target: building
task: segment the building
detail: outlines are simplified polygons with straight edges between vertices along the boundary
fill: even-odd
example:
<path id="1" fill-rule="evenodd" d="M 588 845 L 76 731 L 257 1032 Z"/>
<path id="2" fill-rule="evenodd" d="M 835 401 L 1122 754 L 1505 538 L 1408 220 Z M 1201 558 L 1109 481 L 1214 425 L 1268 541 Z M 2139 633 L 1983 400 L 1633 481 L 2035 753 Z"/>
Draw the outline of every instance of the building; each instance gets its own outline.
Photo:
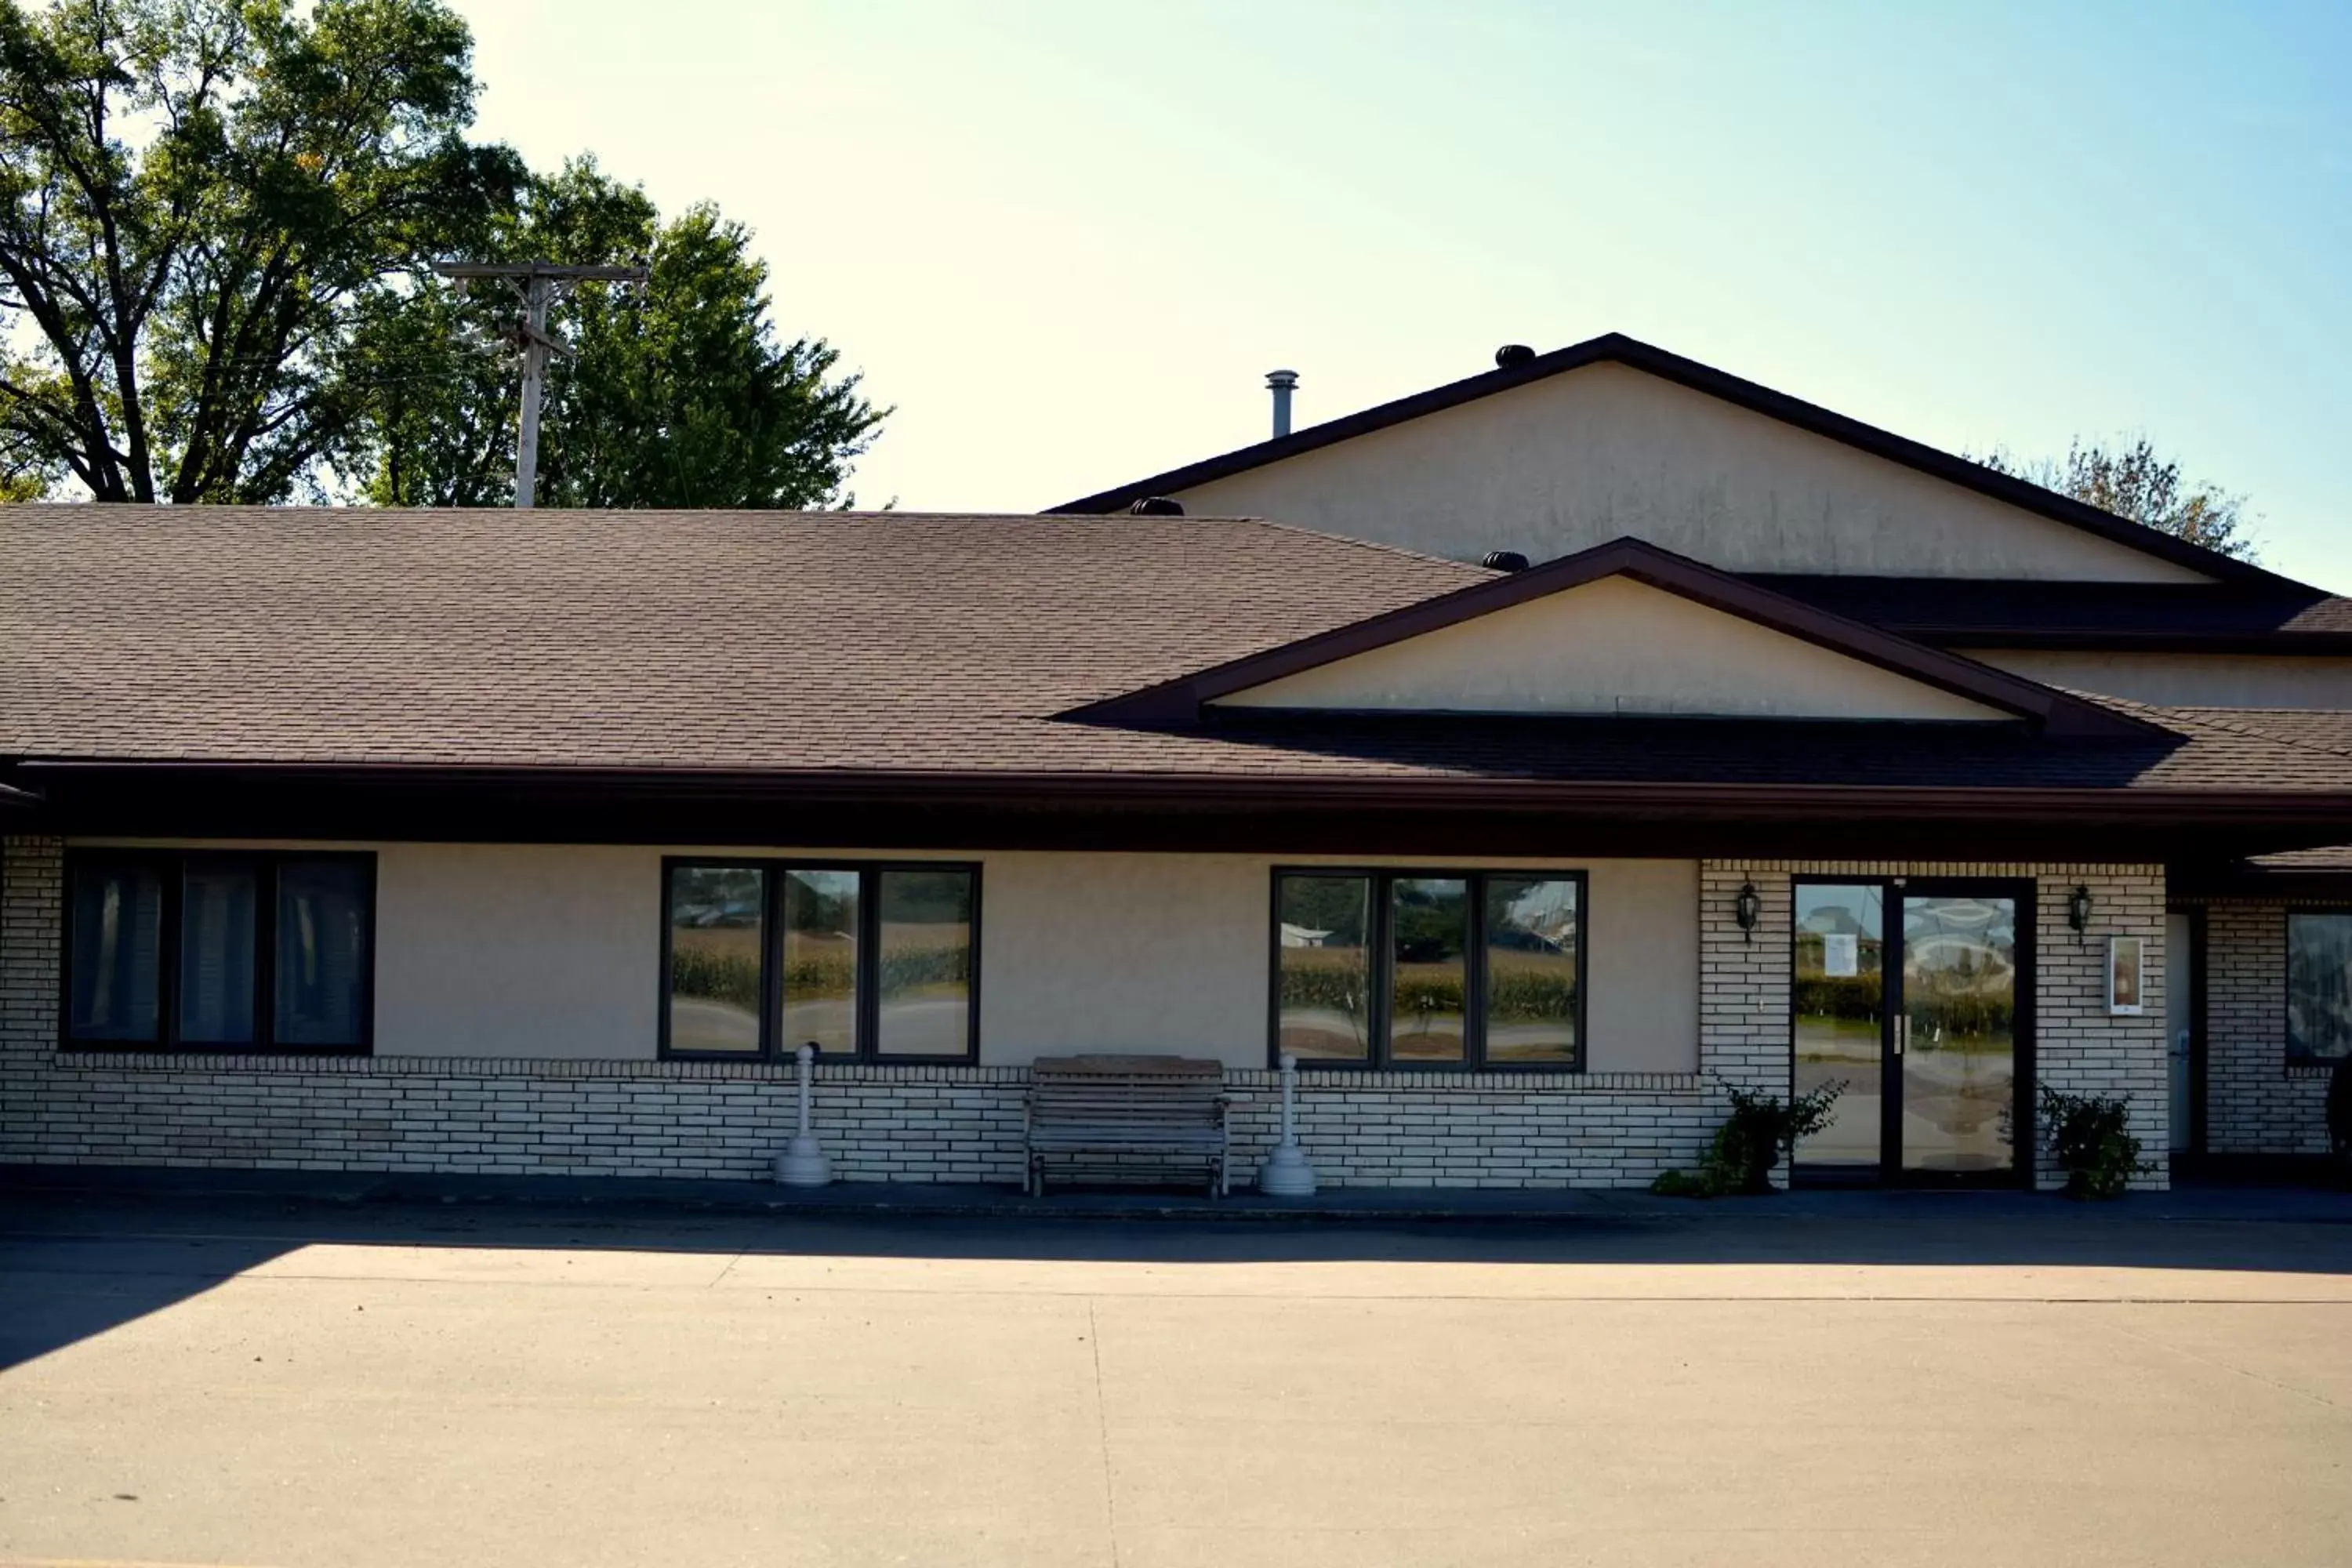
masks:
<path id="1" fill-rule="evenodd" d="M 793 1048 L 818 1045 L 818 1120 L 838 1176 L 1015 1182 L 1025 1063 L 1068 1051 L 1177 1052 L 1226 1064 L 1243 1163 L 1271 1143 L 1278 1056 L 1302 1058 L 1303 1139 L 1328 1184 L 1633 1185 L 1696 1157 L 1732 1089 L 1844 1082 L 1837 1121 L 1801 1152 L 1801 1175 L 1993 1183 L 2034 1179 L 2032 1086 L 2124 1095 L 2151 1144 L 2286 1153 L 2317 1145 L 2326 1072 L 2352 1039 L 2352 605 L 1622 339 L 1603 339 L 1031 517 L 20 508 L 0 516 L 0 1161 L 756 1177 L 789 1132 Z"/>

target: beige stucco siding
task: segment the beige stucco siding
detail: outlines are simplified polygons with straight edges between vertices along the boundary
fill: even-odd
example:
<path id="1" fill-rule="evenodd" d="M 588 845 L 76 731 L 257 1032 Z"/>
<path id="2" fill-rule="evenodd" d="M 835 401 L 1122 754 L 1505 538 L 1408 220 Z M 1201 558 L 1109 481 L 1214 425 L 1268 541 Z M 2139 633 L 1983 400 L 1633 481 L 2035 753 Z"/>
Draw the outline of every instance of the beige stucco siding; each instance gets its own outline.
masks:
<path id="1" fill-rule="evenodd" d="M 1971 657 L 2048 685 L 2097 692 L 2159 705 L 2338 710 L 2352 710 L 2352 658 L 2235 655 L 1995 649 L 1971 652 Z"/>
<path id="2" fill-rule="evenodd" d="M 656 1055 L 661 859 L 667 853 L 791 859 L 792 848 L 337 843 L 377 856 L 376 1048 L 378 1055 L 647 1059 Z M 1416 858 L 995 852 L 924 857 L 982 863 L 982 1061 L 1007 1065 L 1073 1051 L 1163 1051 L 1214 1057 L 1234 1067 L 1263 1067 L 1267 1050 L 1271 877 L 1276 864 L 1462 865 Z M 1511 867 L 1588 871 L 1588 1066 L 1602 1071 L 1690 1071 L 1697 1065 L 1698 872 L 1695 861 L 1512 860 Z M 907 858 L 887 851 L 825 849 L 813 859 Z M 305 847 L 248 840 L 248 847 Z"/>
<path id="3" fill-rule="evenodd" d="M 1196 515 L 1254 515 L 1472 561 L 1496 548 L 1520 551 L 1540 562 L 1627 534 L 1737 571 L 2168 582 L 2201 580 L 2196 573 L 1622 365 L 1598 363 L 1174 494 Z"/>
<path id="4" fill-rule="evenodd" d="M 1630 579 L 1607 577 L 1339 660 L 1218 700 L 1234 707 L 1572 713 L 1671 713 L 1723 716 L 1987 721 L 2009 715 L 1918 681 Z"/>
<path id="5" fill-rule="evenodd" d="M 631 847 L 395 844 L 378 847 L 376 1050 L 384 1055 L 624 1058 L 656 1055 L 660 919 L 659 852 Z"/>

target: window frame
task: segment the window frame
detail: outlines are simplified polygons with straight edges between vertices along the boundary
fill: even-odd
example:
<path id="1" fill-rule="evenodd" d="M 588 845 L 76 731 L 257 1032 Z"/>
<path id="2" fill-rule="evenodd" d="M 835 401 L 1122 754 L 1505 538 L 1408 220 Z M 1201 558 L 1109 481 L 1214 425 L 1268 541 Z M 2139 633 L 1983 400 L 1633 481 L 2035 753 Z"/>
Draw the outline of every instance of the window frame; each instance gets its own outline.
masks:
<path id="1" fill-rule="evenodd" d="M 698 1062 L 779 1062 L 794 1060 L 799 1043 L 782 1042 L 784 873 L 793 870 L 849 871 L 858 876 L 855 1016 L 858 1048 L 854 1052 L 817 1050 L 818 1062 L 922 1066 L 977 1064 L 980 1053 L 982 866 L 978 862 L 955 860 L 840 859 L 809 857 L 687 855 L 662 857 L 658 906 L 660 931 L 656 988 L 657 1058 Z M 675 871 L 694 868 L 755 869 L 762 873 L 761 917 L 763 927 L 758 1049 L 752 1052 L 694 1050 L 675 1047 L 671 1041 L 672 905 Z M 961 872 L 971 879 L 971 952 L 967 979 L 966 1050 L 957 1054 L 879 1053 L 880 879 L 885 873 L 906 872 Z"/>
<path id="2" fill-rule="evenodd" d="M 1374 967 L 1367 1020 L 1368 1053 L 1363 1060 L 1301 1057 L 1301 1071 L 1439 1073 L 1475 1072 L 1539 1075 L 1582 1074 L 1589 1061 L 1590 874 L 1588 870 L 1507 866 L 1481 868 L 1284 864 L 1270 869 L 1267 933 L 1267 1066 L 1278 1069 L 1281 1059 L 1281 941 L 1283 881 L 1286 877 L 1360 878 L 1370 880 L 1370 928 L 1365 935 Z M 1577 889 L 1575 1034 L 1575 1058 L 1567 1062 L 1496 1062 L 1488 1060 L 1486 1005 L 1490 958 L 1486 911 L 1489 882 L 1499 879 L 1571 881 Z M 1391 1056 L 1391 1022 L 1393 991 L 1393 883 L 1399 879 L 1450 879 L 1465 881 L 1469 917 L 1465 969 L 1465 1052 L 1460 1061 L 1397 1061 Z"/>
<path id="3" fill-rule="evenodd" d="M 58 1037 L 60 1051 L 164 1053 L 239 1056 L 364 1057 L 373 1055 L 378 936 L 378 858 L 373 851 L 220 847 L 68 847 L 59 899 L 60 922 Z M 364 926 L 360 964 L 357 1039 L 352 1044 L 293 1044 L 278 1042 L 276 976 L 281 867 L 288 862 L 331 862 L 355 867 L 361 873 Z M 141 867 L 156 875 L 162 893 L 158 924 L 157 1029 L 153 1040 L 78 1037 L 74 1033 L 74 892 L 79 870 L 90 866 Z M 192 866 L 244 862 L 256 868 L 253 1039 L 245 1042 L 183 1039 L 180 1006 L 184 957 L 182 948 L 185 874 Z"/>
<path id="4" fill-rule="evenodd" d="M 2352 919 L 2352 906 L 2315 906 L 2300 908 L 2291 907 L 2281 910 L 2282 963 L 2281 977 L 2281 1057 L 2285 1068 L 2295 1069 L 2331 1069 L 2352 1054 L 2352 1049 L 2334 1056 L 2295 1050 L 2292 1025 L 2294 993 L 2294 921 L 2299 917 Z"/>

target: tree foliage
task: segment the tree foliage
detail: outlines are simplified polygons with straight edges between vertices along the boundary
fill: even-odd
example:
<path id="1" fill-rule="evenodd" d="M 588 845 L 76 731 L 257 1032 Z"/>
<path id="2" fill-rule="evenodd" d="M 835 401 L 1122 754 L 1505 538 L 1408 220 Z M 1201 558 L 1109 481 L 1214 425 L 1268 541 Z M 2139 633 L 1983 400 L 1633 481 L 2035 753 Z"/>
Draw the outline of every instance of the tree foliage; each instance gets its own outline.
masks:
<path id="1" fill-rule="evenodd" d="M 0 312 L 9 331 L 0 351 L 0 428 L 39 465 L 79 479 L 100 500 L 277 502 L 310 482 L 362 418 L 369 388 L 346 353 L 353 327 L 394 277 L 472 235 L 523 175 L 511 152 L 467 142 L 476 89 L 466 26 L 435 0 L 68 0 L 38 11 L 0 0 Z"/>
<path id="2" fill-rule="evenodd" d="M 558 308 L 551 322 L 572 351 L 551 363 L 543 402 L 538 488 L 541 504 L 587 507 L 799 507 L 833 504 L 885 415 L 861 398 L 856 376 L 833 377 L 838 353 L 821 341 L 778 342 L 768 319 L 767 267 L 750 253 L 748 231 L 701 205 L 664 224 L 643 191 L 617 184 L 583 159 L 531 186 L 517 211 L 497 224 L 486 254 L 492 259 L 593 263 L 642 257 L 652 273 L 644 288 L 584 284 Z M 438 280 L 421 284 L 369 326 L 364 351 L 381 366 L 385 390 L 370 432 L 369 497 L 387 504 L 501 505 L 510 496 L 520 391 L 511 361 L 486 349 L 520 313 L 520 303 L 503 288 L 478 283 L 466 298 Z"/>
<path id="3" fill-rule="evenodd" d="M 1997 471 L 2022 479 L 2089 505 L 2235 558 L 2253 560 L 2257 552 L 2244 509 L 2245 498 L 2207 483 L 2185 484 L 2179 462 L 2160 457 L 2144 437 L 2116 447 L 2076 437 L 2063 458 L 2020 463 L 2000 450 L 1978 460 Z"/>
<path id="4" fill-rule="evenodd" d="M 664 223 L 642 192 L 614 184 L 585 160 L 536 179 L 509 149 L 467 142 L 477 89 L 466 25 L 438 0 L 0 0 L 0 499 L 22 499 L 74 480 L 99 500 L 267 503 L 352 492 L 386 503 L 502 506 L 511 500 L 519 393 L 512 360 L 457 340 L 495 336 L 520 312 L 495 292 L 463 298 L 428 270 L 435 258 L 650 261 L 654 281 L 643 291 L 583 288 L 557 320 L 577 351 L 553 364 L 545 398 L 540 492 L 548 505 L 797 506 L 832 502 L 881 422 L 824 341 L 779 342 L 768 321 L 767 275 L 741 227 L 702 205 Z"/>

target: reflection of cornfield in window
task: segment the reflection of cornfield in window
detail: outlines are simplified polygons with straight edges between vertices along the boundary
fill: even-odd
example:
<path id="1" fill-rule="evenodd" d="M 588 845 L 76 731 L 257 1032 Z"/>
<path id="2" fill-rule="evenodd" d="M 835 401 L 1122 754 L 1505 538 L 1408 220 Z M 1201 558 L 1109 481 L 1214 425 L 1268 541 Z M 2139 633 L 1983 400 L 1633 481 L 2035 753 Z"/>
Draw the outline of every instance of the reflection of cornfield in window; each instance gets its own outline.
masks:
<path id="1" fill-rule="evenodd" d="M 1344 1015 L 1360 1033 L 1370 986 L 1360 950 L 1287 949 L 1282 954 L 1279 999 L 1283 1008 L 1318 1009 Z M 1573 1016 L 1578 987 L 1570 961 L 1547 955 L 1497 954 L 1490 962 L 1487 1016 L 1497 1021 L 1531 1021 Z M 1392 1005 L 1399 1016 L 1460 1014 L 1465 1008 L 1464 984 L 1458 965 L 1398 965 Z"/>
<path id="2" fill-rule="evenodd" d="M 671 988 L 675 994 L 709 999 L 756 1011 L 761 1002 L 760 932 L 750 930 L 712 930 L 674 932 L 671 960 Z M 960 939 L 945 944 L 896 946 L 884 952 L 879 960 L 879 985 L 885 997 L 899 996 L 929 988 L 959 988 L 969 981 L 970 944 Z M 845 951 L 800 957 L 785 965 L 782 979 L 787 995 L 796 997 L 845 996 L 853 994 L 857 975 L 854 953 Z"/>

